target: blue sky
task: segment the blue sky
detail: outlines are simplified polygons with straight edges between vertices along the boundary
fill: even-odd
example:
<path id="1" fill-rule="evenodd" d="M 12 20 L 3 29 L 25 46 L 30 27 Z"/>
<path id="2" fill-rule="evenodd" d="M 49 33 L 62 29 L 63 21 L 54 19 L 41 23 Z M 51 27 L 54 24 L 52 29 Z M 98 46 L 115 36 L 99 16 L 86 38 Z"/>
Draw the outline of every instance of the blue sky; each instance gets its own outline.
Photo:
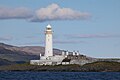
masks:
<path id="1" fill-rule="evenodd" d="M 50 23 L 53 29 L 54 33 L 54 48 L 62 49 L 71 51 L 75 50 L 79 50 L 82 53 L 89 56 L 94 57 L 116 57 L 120 58 L 120 0 L 0 0 L 0 42 L 14 45 L 19 46 L 44 46 L 45 35 L 44 34 L 45 27 Z"/>

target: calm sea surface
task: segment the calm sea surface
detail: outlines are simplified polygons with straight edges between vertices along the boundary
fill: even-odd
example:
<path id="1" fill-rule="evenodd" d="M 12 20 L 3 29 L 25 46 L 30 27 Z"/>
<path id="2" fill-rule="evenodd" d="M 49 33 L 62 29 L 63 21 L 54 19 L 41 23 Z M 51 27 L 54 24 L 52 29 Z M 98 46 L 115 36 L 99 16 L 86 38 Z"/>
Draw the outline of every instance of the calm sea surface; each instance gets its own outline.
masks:
<path id="1" fill-rule="evenodd" d="M 0 72 L 0 80 L 120 80 L 120 72 Z"/>

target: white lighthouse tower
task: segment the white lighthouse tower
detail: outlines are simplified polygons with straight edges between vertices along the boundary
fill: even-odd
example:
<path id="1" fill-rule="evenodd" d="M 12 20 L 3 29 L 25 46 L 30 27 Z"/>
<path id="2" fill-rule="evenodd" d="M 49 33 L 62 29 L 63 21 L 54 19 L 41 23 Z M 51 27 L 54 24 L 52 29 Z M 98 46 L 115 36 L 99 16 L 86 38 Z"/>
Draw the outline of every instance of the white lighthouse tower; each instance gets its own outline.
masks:
<path id="1" fill-rule="evenodd" d="M 53 57 L 53 48 L 52 43 L 53 45 L 52 40 L 52 35 L 53 31 L 52 33 L 52 27 L 49 25 L 47 25 L 45 32 L 45 39 L 46 37 L 45 41 L 46 39 L 45 44 L 45 54 L 43 57 L 40 53 L 40 59 L 38 60 L 30 60 L 30 64 L 34 65 L 38 64 L 36 65 L 57 65 L 62 63 L 63 59 L 67 58 L 66 57 L 66 55 L 54 55 Z"/>
<path id="2" fill-rule="evenodd" d="M 46 28 L 45 34 L 46 38 L 45 49 L 45 57 L 53 56 L 53 52 L 52 41 L 52 32 L 53 34 L 51 25 L 48 24 Z"/>

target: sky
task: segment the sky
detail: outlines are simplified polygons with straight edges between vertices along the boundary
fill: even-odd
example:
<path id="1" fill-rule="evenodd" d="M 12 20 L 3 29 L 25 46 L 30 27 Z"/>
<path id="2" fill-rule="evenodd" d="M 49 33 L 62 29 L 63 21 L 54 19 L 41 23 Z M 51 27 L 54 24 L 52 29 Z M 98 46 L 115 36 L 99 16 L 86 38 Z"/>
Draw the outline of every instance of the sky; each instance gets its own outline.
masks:
<path id="1" fill-rule="evenodd" d="M 44 46 L 45 44 L 45 36 L 44 32 L 47 25 L 49 24 L 52 26 L 53 34 L 53 44 L 54 48 L 60 49 L 63 50 L 74 51 L 72 50 L 80 51 L 81 54 L 84 54 L 88 56 L 100 58 L 120 58 L 120 0 L 0 0 L 0 42 L 12 45 L 19 46 Z"/>

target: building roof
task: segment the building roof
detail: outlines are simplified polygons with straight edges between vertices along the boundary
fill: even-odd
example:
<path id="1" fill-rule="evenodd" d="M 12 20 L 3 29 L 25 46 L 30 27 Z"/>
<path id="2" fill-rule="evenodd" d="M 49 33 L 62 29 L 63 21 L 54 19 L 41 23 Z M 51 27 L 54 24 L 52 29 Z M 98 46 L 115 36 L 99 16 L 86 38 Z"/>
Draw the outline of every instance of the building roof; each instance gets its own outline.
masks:
<path id="1" fill-rule="evenodd" d="M 47 28 L 52 28 L 50 24 L 49 25 L 48 23 Z"/>

